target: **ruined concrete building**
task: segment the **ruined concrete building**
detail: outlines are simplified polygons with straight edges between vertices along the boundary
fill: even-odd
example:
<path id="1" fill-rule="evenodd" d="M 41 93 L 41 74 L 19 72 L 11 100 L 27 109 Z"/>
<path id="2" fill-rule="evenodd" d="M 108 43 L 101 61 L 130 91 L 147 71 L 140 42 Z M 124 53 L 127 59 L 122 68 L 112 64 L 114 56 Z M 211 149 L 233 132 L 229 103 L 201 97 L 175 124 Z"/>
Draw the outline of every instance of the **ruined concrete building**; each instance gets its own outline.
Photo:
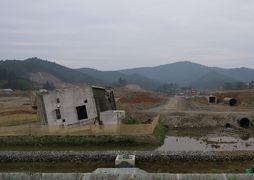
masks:
<path id="1" fill-rule="evenodd" d="M 59 89 L 51 92 L 43 90 L 36 93 L 35 103 L 35 107 L 37 110 L 38 118 L 42 124 L 52 126 L 60 126 L 76 124 L 120 124 L 122 119 L 125 117 L 125 112 L 120 110 L 116 110 L 116 106 L 114 96 L 112 89 L 108 89 L 101 87 L 91 86 L 83 88 L 77 87 L 73 88 L 69 88 Z"/>

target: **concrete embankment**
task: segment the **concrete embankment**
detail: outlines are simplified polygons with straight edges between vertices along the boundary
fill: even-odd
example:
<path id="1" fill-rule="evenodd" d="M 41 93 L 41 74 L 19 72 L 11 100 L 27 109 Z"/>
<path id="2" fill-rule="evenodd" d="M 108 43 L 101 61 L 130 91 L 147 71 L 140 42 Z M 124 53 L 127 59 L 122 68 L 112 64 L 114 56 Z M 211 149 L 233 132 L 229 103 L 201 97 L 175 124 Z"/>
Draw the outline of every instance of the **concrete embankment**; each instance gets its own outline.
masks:
<path id="1" fill-rule="evenodd" d="M 75 152 L 73 151 L 0 151 L 0 163 L 15 162 L 66 162 L 64 161 L 73 162 L 98 161 L 114 161 L 116 156 L 119 154 L 136 154 L 136 162 L 174 162 L 172 161 L 192 162 L 197 161 L 195 162 L 210 161 L 214 162 L 233 161 L 237 161 L 254 160 L 254 152 L 193 152 L 170 152 L 148 151 L 96 151 Z"/>
<path id="2" fill-rule="evenodd" d="M 11 179 L 20 180 L 28 179 L 41 180 L 66 179 L 70 180 L 93 179 L 106 179 L 117 180 L 122 179 L 143 180 L 157 179 L 178 180 L 228 180 L 253 180 L 254 176 L 253 174 L 202 174 L 181 174 L 159 173 L 142 173 L 138 172 L 134 169 L 130 174 L 126 169 L 126 173 L 115 172 L 111 172 L 111 171 L 103 173 L 48 173 L 13 173 L 0 173 L 0 179 L 6 180 L 4 179 L 13 180 Z"/>

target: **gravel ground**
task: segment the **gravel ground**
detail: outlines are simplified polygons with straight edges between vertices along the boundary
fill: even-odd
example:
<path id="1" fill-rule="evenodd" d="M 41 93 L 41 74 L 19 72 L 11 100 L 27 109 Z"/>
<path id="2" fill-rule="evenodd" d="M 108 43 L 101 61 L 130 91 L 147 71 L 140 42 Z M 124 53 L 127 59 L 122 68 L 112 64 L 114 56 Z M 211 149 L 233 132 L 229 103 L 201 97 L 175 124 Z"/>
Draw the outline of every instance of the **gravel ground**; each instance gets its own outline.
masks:
<path id="1" fill-rule="evenodd" d="M 4 163 L 9 162 L 61 162 L 68 161 L 73 162 L 96 161 L 104 160 L 109 161 L 114 161 L 118 154 L 136 154 L 136 160 L 142 162 L 160 162 L 181 161 L 186 162 L 191 161 L 219 161 L 235 161 L 254 160 L 254 152 L 170 152 L 148 151 L 103 151 L 105 152 L 97 151 L 87 151 L 83 152 L 65 151 L 0 151 L 0 162 Z"/>

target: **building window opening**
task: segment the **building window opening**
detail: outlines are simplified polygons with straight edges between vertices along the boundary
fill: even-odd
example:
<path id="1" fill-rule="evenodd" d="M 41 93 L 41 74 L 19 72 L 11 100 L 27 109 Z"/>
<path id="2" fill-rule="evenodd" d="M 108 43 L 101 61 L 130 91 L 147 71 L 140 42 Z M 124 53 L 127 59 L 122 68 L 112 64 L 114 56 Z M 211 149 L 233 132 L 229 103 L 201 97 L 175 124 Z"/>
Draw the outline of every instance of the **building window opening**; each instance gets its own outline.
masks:
<path id="1" fill-rule="evenodd" d="M 61 116 L 60 109 L 56 109 L 55 112 L 56 110 L 56 117 L 57 119 L 61 119 Z"/>
<path id="2" fill-rule="evenodd" d="M 88 118 L 86 106 L 84 105 L 82 106 L 80 106 L 76 107 L 78 117 L 78 121 L 79 120 L 87 119 Z"/>
<path id="3" fill-rule="evenodd" d="M 60 99 L 58 98 L 56 99 L 57 103 L 60 103 Z"/>

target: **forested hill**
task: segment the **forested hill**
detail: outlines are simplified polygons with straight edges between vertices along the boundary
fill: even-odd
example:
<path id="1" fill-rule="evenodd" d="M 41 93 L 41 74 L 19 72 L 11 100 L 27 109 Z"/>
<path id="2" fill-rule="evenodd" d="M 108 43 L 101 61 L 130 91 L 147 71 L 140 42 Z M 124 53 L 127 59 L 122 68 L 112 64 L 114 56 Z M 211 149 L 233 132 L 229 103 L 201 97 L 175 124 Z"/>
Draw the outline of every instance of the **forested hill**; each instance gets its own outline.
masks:
<path id="1" fill-rule="evenodd" d="M 210 67 L 186 61 L 151 67 L 145 67 L 112 71 L 102 71 L 85 67 L 80 69 L 73 69 L 48 61 L 37 58 L 31 58 L 24 60 L 8 60 L 0 61 L 0 88 L 26 89 L 41 88 L 45 86 L 49 88 L 57 87 L 61 87 L 64 85 L 71 85 L 75 84 L 82 85 L 86 84 L 108 86 L 124 86 L 128 84 L 134 84 L 139 86 L 144 89 L 151 90 L 163 90 L 181 88 L 191 87 L 198 89 L 221 89 L 225 87 L 231 89 L 236 89 L 239 87 L 244 88 L 246 84 L 254 80 L 254 70 L 246 68 L 238 68 L 226 69 L 214 67 Z"/>
<path id="2" fill-rule="evenodd" d="M 20 60 L 10 60 L 0 61 L 0 71 L 3 75 L 0 79 L 0 88 L 4 88 L 25 89 L 30 89 L 33 87 L 41 86 L 47 82 L 54 84 L 56 82 L 61 83 L 80 84 L 84 83 L 85 84 L 91 84 L 100 85 L 104 84 L 104 82 L 88 75 L 52 62 L 44 60 L 37 58 L 30 58 L 22 61 Z"/>

